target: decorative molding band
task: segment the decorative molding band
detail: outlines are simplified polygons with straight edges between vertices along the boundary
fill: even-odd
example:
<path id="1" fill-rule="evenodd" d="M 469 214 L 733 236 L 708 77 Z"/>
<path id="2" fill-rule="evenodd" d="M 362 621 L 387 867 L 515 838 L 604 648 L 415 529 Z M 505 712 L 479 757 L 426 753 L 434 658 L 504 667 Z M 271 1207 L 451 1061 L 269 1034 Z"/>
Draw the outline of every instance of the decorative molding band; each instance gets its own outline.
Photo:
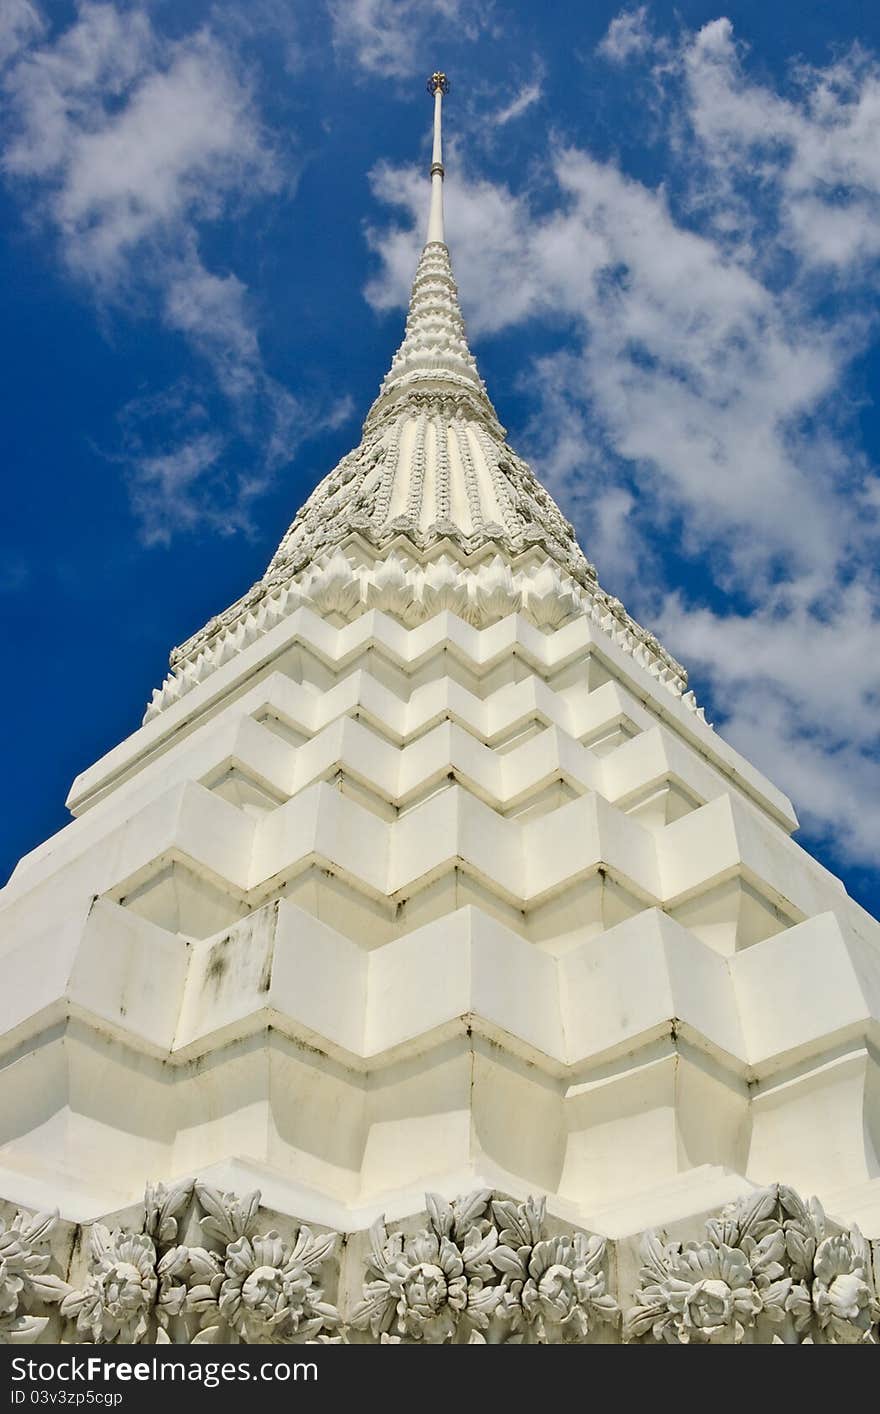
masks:
<path id="1" fill-rule="evenodd" d="M 143 718 L 146 724 L 303 604 L 344 624 L 370 609 L 381 609 L 411 628 L 447 609 L 477 628 L 484 628 L 511 613 L 521 613 L 538 628 L 550 633 L 580 614 L 584 614 L 704 721 L 706 717 L 687 688 L 686 672 L 655 639 L 628 616 L 621 603 L 597 588 L 588 590 L 560 571 L 551 560 L 515 573 L 499 554 L 475 569 L 465 568 L 447 554 L 423 567 L 394 551 L 370 566 L 356 566 L 338 549 L 307 573 L 275 589 L 262 585 L 262 594 L 250 603 L 248 596 L 171 655 L 172 670 L 154 694 Z"/>
<path id="2" fill-rule="evenodd" d="M 607 1289 L 614 1262 L 605 1240 L 548 1218 L 544 1199 L 520 1202 L 481 1189 L 453 1202 L 428 1194 L 426 1221 L 396 1225 L 391 1233 L 381 1219 L 371 1229 L 362 1282 L 345 1312 L 339 1308 L 339 1258 L 346 1239 L 277 1216 L 278 1230 L 263 1231 L 258 1190 L 240 1198 L 197 1182 L 147 1186 L 140 1231 L 96 1223 L 61 1236 L 58 1215 L 16 1216 L 7 1229 L 0 1222 L 0 1343 L 172 1344 L 427 1343 L 492 1344 L 612 1343 L 618 1339 L 622 1301 Z M 877 1343 L 880 1299 L 869 1246 L 856 1227 L 841 1231 L 829 1223 L 816 1199 L 806 1203 L 789 1188 L 776 1184 L 748 1196 L 705 1223 L 704 1239 L 682 1245 L 649 1232 L 643 1241 L 641 1285 L 623 1320 L 623 1340 L 644 1343 L 724 1344 Z"/>

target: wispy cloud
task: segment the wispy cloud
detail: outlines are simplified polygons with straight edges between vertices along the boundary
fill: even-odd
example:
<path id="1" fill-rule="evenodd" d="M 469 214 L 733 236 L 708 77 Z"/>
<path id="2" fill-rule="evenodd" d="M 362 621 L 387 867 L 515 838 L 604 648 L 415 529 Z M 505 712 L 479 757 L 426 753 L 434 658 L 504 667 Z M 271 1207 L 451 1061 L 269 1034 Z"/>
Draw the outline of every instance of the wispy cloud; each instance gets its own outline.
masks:
<path id="1" fill-rule="evenodd" d="M 167 451 L 141 455 L 137 460 L 132 485 L 132 501 L 141 523 L 143 540 L 148 545 L 169 543 L 174 533 L 208 523 L 212 528 L 230 531 L 238 528 L 234 519 L 217 511 L 213 498 L 204 499 L 205 475 L 217 469 L 224 451 L 224 441 L 218 434 L 203 432 Z"/>
<path id="2" fill-rule="evenodd" d="M 491 120 L 495 126 L 503 126 L 516 119 L 541 100 L 543 93 L 543 83 L 539 80 L 535 80 L 521 86 L 512 98 L 492 115 Z"/>
<path id="3" fill-rule="evenodd" d="M 12 121 L 2 161 L 8 175 L 43 182 L 39 197 L 57 229 L 64 257 L 76 274 L 110 291 L 131 276 L 131 252 L 151 242 L 163 248 L 178 243 L 182 229 L 191 235 L 199 219 L 218 215 L 225 202 L 248 186 L 259 191 L 276 190 L 281 180 L 278 161 L 255 113 L 252 96 L 226 51 L 205 30 L 173 43 L 160 38 L 144 9 L 118 10 L 113 4 L 83 4 L 73 25 L 48 44 L 29 51 L 13 68 L 4 85 Z"/>
<path id="4" fill-rule="evenodd" d="M 711 685 L 717 701 L 724 705 L 724 734 L 751 759 L 762 763 L 775 780 L 794 795 L 803 823 L 830 842 L 840 859 L 875 866 L 880 832 L 880 766 L 877 728 L 880 685 L 877 644 L 880 639 L 880 602 L 874 585 L 864 578 L 845 587 L 829 582 L 824 596 L 802 597 L 787 590 L 773 593 L 748 614 L 715 612 L 670 594 L 659 617 L 662 628 Z"/>
<path id="5" fill-rule="evenodd" d="M 824 69 L 800 64 L 791 71 L 790 93 L 782 94 L 751 80 L 744 65 L 745 49 L 737 43 L 730 20 L 719 19 L 705 26 L 680 51 L 679 60 L 690 127 L 699 151 L 707 198 L 722 195 L 728 229 L 749 231 L 749 216 L 773 222 L 776 243 L 795 253 L 805 273 L 834 274 L 848 282 L 862 280 L 865 263 L 880 259 L 880 65 L 876 56 L 855 45 Z M 758 182 L 767 205 L 755 212 Z"/>
<path id="6" fill-rule="evenodd" d="M 234 402 L 241 402 L 254 395 L 264 375 L 255 323 L 248 306 L 248 292 L 242 282 L 232 273 L 220 276 L 206 270 L 195 250 L 190 250 L 165 270 L 162 311 L 166 324 L 184 335 L 212 367 L 221 390 Z"/>
<path id="7" fill-rule="evenodd" d="M 636 57 L 642 56 L 653 47 L 654 39 L 649 26 L 647 4 L 621 11 L 610 23 L 608 29 L 597 47 L 597 51 L 601 57 L 613 63 L 622 64 Z"/>
<path id="8" fill-rule="evenodd" d="M 492 6 L 484 0 L 330 0 L 329 7 L 332 24 L 333 43 L 340 57 L 367 73 L 393 78 L 407 77 L 420 69 L 429 41 L 432 53 L 451 35 L 475 38 L 489 24 Z"/>
<path id="9" fill-rule="evenodd" d="M 43 21 L 35 5 L 29 0 L 3 0 L 3 4 L 0 8 L 0 68 L 7 63 L 27 44 L 40 35 L 43 29 Z"/>
<path id="10" fill-rule="evenodd" d="M 174 530 L 211 522 L 211 478 L 226 527 L 246 524 L 248 506 L 305 433 L 307 419 L 292 394 L 268 374 L 260 348 L 257 318 L 245 284 L 233 271 L 209 269 L 200 242 L 206 225 L 234 214 L 247 204 L 278 191 L 289 178 L 287 163 L 261 117 L 247 70 L 234 47 L 207 26 L 172 40 L 157 30 L 148 8 L 83 0 L 69 26 L 48 36 L 37 18 L 16 28 L 23 40 L 2 84 L 7 122 L 1 164 L 29 219 L 54 231 L 58 252 L 69 274 L 91 291 L 103 311 L 136 311 L 184 338 L 224 399 L 237 436 L 244 439 L 249 453 L 232 472 L 219 442 L 187 437 L 174 449 L 153 450 L 147 428 L 141 424 L 139 460 L 128 450 L 133 506 L 146 542 L 166 541 Z M 160 418 L 153 432 L 161 448 L 169 428 Z M 26 16 L 33 7 L 18 5 L 12 13 Z M 159 510 L 164 495 L 169 513 Z"/>
<path id="11" fill-rule="evenodd" d="M 880 82 L 876 58 L 856 48 L 823 69 L 795 67 L 783 92 L 753 79 L 728 20 L 716 20 L 695 34 L 650 37 L 645 7 L 618 16 L 601 47 L 603 58 L 634 64 L 633 82 L 658 102 L 666 184 L 653 188 L 577 147 L 550 146 L 544 166 L 557 185 L 539 211 L 499 183 L 458 171 L 449 191 L 448 230 L 466 313 L 475 333 L 491 334 L 538 317 L 567 332 L 560 352 L 543 356 L 522 379 L 535 411 L 524 433 L 539 470 L 579 525 L 586 550 L 634 609 L 664 629 L 670 648 L 691 662 L 734 740 L 794 795 L 814 833 L 830 835 L 841 858 L 864 860 L 877 844 L 869 798 L 877 783 L 877 709 L 880 693 L 880 622 L 877 473 L 860 450 L 850 381 L 853 365 L 876 333 L 870 310 L 880 279 Z M 379 309 L 404 300 L 422 217 L 413 171 L 383 167 L 374 172 L 374 189 L 403 219 L 370 237 L 383 262 L 367 293 Z M 708 603 L 676 582 L 705 585 Z"/>

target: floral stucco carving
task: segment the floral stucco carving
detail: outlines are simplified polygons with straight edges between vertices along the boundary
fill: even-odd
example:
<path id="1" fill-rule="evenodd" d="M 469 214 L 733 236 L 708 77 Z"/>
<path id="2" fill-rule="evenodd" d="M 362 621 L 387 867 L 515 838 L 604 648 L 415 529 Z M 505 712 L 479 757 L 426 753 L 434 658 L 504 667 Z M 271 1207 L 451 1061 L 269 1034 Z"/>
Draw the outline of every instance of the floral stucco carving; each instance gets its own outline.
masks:
<path id="1" fill-rule="evenodd" d="M 335 1307 L 326 1301 L 319 1280 L 322 1267 L 332 1257 L 339 1238 L 335 1233 L 317 1235 L 303 1225 L 289 1242 L 274 1231 L 259 1232 L 259 1191 L 241 1198 L 190 1181 L 166 1189 L 162 1184 L 146 1188 L 144 1230 L 137 1233 L 94 1223 L 85 1242 L 87 1272 L 77 1285 L 46 1275 L 30 1282 L 38 1299 L 59 1303 L 61 1318 L 69 1323 L 67 1339 L 76 1343 L 125 1344 L 154 1343 L 298 1343 L 336 1329 L 340 1321 Z M 193 1220 L 202 1243 L 177 1242 L 185 1216 Z M 33 1339 L 37 1331 L 13 1338 Z M 0 1340 L 10 1338 L 0 1329 Z"/>
<path id="2" fill-rule="evenodd" d="M 94 1224 L 90 1234 L 90 1273 L 82 1286 L 69 1291 L 62 1301 L 61 1314 L 74 1320 L 78 1337 L 82 1342 L 105 1344 L 113 1343 L 130 1344 L 143 1342 L 151 1333 L 158 1287 L 156 1268 L 157 1255 L 155 1246 L 150 1236 L 109 1230 L 101 1224 Z"/>
<path id="3" fill-rule="evenodd" d="M 18 1212 L 8 1228 L 0 1221 L 0 1343 L 21 1343 L 36 1341 L 48 1323 L 48 1316 L 35 1312 L 33 1307 L 58 1300 L 65 1290 L 62 1280 L 48 1271 L 51 1260 L 48 1244 L 57 1216 L 43 1213 L 32 1217 Z"/>
<path id="4" fill-rule="evenodd" d="M 623 1332 L 628 1339 L 646 1338 L 673 1343 L 876 1343 L 876 1324 L 880 1310 L 868 1245 L 857 1228 L 842 1232 L 832 1232 L 821 1206 L 815 1198 L 806 1204 L 790 1187 L 773 1185 L 724 1210 L 719 1218 L 706 1221 L 704 1241 L 666 1244 L 655 1233 L 647 1234 L 643 1247 L 642 1285 L 637 1304 L 627 1314 Z"/>
<path id="5" fill-rule="evenodd" d="M 555 1237 L 545 1234 L 545 1202 L 532 1199 L 522 1203 L 493 1198 L 491 1190 L 480 1190 L 450 1203 L 437 1195 L 426 1195 L 430 1225 L 408 1238 L 401 1232 L 389 1235 L 382 1220 L 373 1227 L 363 1296 L 352 1313 L 352 1325 L 386 1343 L 557 1343 L 582 1340 L 597 1321 L 615 1322 L 618 1305 L 606 1292 L 604 1268 L 605 1239 L 580 1233 Z"/>
<path id="6" fill-rule="evenodd" d="M 257 1191 L 238 1197 L 198 1182 L 148 1186 L 140 1231 L 95 1222 L 82 1232 L 73 1276 L 51 1271 L 57 1215 L 18 1216 L 0 1231 L 0 1343 L 58 1340 L 89 1344 L 347 1344 L 548 1344 L 616 1341 L 621 1314 L 607 1240 L 548 1219 L 545 1198 L 519 1202 L 485 1188 L 453 1201 L 429 1193 L 422 1222 L 391 1232 L 382 1219 L 369 1232 L 369 1252 L 346 1313 L 332 1301 L 343 1238 L 284 1219 L 268 1231 Z M 805 1202 L 790 1188 L 774 1184 L 708 1219 L 701 1239 L 681 1244 L 649 1232 L 644 1239 L 640 1289 L 623 1318 L 623 1340 L 678 1344 L 877 1343 L 880 1294 L 869 1245 L 855 1227 L 841 1230 L 829 1222 L 816 1199 Z"/>
<path id="7" fill-rule="evenodd" d="M 289 1343 L 306 1340 L 340 1324 L 336 1307 L 325 1301 L 318 1279 L 322 1266 L 333 1256 L 339 1237 L 335 1233 L 316 1235 L 303 1224 L 292 1244 L 285 1243 L 276 1231 L 256 1234 L 259 1192 L 252 1193 L 242 1202 L 197 1182 L 196 1195 L 206 1215 L 199 1220 L 205 1237 L 214 1242 L 214 1249 L 180 1247 L 165 1256 L 162 1278 L 186 1289 L 180 1307 L 184 1318 L 195 1316 L 199 1329 L 191 1338 L 192 1343 Z"/>

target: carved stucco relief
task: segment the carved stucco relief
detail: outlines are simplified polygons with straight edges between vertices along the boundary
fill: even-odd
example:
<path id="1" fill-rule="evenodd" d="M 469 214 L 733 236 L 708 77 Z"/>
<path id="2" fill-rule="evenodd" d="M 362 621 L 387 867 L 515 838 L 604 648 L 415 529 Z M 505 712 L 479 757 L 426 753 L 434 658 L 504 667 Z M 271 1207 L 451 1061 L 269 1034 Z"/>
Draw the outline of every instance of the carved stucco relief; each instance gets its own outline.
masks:
<path id="1" fill-rule="evenodd" d="M 652 1232 L 643 1238 L 640 1284 L 634 1303 L 624 1310 L 610 1280 L 607 1240 L 548 1221 L 545 1199 L 518 1202 L 482 1189 L 450 1202 L 436 1194 L 426 1195 L 427 1219 L 420 1228 L 390 1232 L 382 1219 L 372 1226 L 360 1287 L 344 1311 L 325 1295 L 337 1287 L 342 1237 L 289 1223 L 285 1235 L 265 1227 L 257 1191 L 240 1198 L 197 1182 L 147 1186 L 141 1231 L 95 1223 L 80 1232 L 83 1267 L 75 1280 L 54 1271 L 50 1241 L 57 1216 L 17 1214 L 7 1228 L 0 1225 L 0 1343 L 47 1342 L 119 1344 L 464 1343 L 470 1344 L 577 1343 L 617 1340 L 645 1343 L 720 1344 L 779 1343 L 877 1343 L 880 1296 L 870 1246 L 855 1227 L 841 1230 L 829 1222 L 816 1199 L 806 1202 L 783 1184 L 759 1190 L 707 1221 L 702 1238 L 682 1244 Z"/>

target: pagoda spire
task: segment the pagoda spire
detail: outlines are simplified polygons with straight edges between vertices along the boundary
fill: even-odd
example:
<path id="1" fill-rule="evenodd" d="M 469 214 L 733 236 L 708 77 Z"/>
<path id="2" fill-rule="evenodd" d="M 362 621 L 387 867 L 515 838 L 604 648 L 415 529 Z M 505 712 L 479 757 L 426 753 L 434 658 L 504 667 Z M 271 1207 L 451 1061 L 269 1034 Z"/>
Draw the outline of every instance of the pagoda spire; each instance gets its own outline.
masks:
<path id="1" fill-rule="evenodd" d="M 443 197 L 444 168 L 442 154 L 442 99 L 449 90 L 449 82 L 446 74 L 441 71 L 435 71 L 427 80 L 427 88 L 434 98 L 434 121 L 432 162 L 430 171 L 432 185 L 430 210 L 427 234 L 427 243 L 437 242 L 445 244 Z"/>
<path id="2" fill-rule="evenodd" d="M 397 416 L 402 403 L 430 394 L 450 393 L 468 401 L 470 414 L 503 441 L 504 434 L 468 344 L 445 236 L 443 204 L 444 167 L 442 157 L 442 99 L 449 91 L 448 75 L 437 70 L 428 78 L 427 87 L 434 99 L 434 115 L 430 207 L 426 241 L 414 278 L 404 336 L 365 423 L 365 431 L 389 416 Z"/>
<path id="3" fill-rule="evenodd" d="M 445 561 L 451 553 L 469 558 L 485 553 L 551 578 L 560 604 L 547 613 L 574 613 L 582 601 L 604 621 L 610 618 L 635 652 L 650 661 L 675 695 L 686 689 L 685 671 L 601 589 L 568 521 L 527 464 L 511 449 L 470 349 L 445 236 L 443 202 L 442 102 L 450 87 L 446 74 L 437 70 L 426 83 L 434 102 L 430 208 L 425 242 L 415 272 L 403 337 L 363 425 L 360 441 L 316 487 L 291 524 L 261 580 L 240 601 L 172 652 L 172 673 L 147 710 L 151 719 L 222 661 L 215 651 L 221 641 L 235 644 L 254 608 L 287 586 L 296 587 L 285 602 L 302 604 L 327 574 L 328 602 L 361 605 L 361 576 L 374 571 L 353 567 L 360 556 L 378 560 L 376 574 L 400 577 L 399 553 L 417 557 L 436 578 L 458 574 Z M 506 603 L 517 598 L 508 571 L 496 566 Z M 365 602 L 384 605 L 387 599 L 374 586 Z M 455 588 L 451 602 L 469 614 L 468 605 Z M 541 602 L 558 602 L 544 585 Z M 440 603 L 432 585 L 427 599 Z"/>

